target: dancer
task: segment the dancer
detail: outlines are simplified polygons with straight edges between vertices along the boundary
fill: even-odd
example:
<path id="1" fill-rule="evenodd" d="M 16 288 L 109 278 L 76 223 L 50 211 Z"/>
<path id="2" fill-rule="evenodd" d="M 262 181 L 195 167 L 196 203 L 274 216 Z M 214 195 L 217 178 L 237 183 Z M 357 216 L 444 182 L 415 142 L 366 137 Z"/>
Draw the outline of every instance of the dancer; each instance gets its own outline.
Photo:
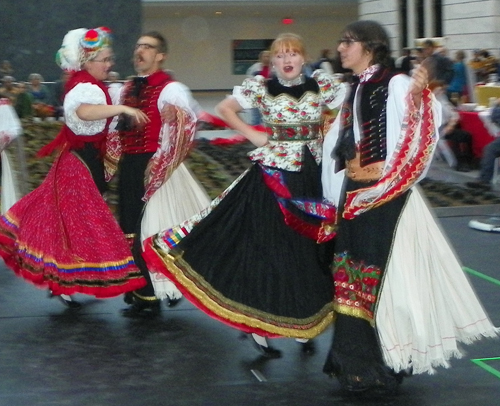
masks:
<path id="1" fill-rule="evenodd" d="M 323 158 L 323 186 L 326 198 L 339 207 L 335 253 L 332 268 L 335 286 L 335 310 L 337 314 L 332 345 L 323 372 L 337 377 L 343 391 L 368 396 L 393 395 L 405 374 L 431 372 L 438 366 L 448 366 L 449 357 L 459 356 L 458 342 L 469 343 L 483 336 L 495 336 L 497 331 L 484 312 L 464 274 L 456 257 L 428 208 L 416 184 L 426 175 L 436 145 L 440 115 L 439 105 L 426 85 L 428 76 L 425 64 L 416 70 L 412 79 L 389 69 L 389 39 L 384 29 L 374 21 L 360 21 L 348 25 L 344 30 L 338 47 L 344 67 L 352 69 L 358 79 L 353 83 L 351 93 L 325 140 Z"/>
<path id="2" fill-rule="evenodd" d="M 119 223 L 133 248 L 135 262 L 147 281 L 147 285 L 125 296 L 125 301 L 131 305 L 122 314 L 131 317 L 156 316 L 159 312 L 161 299 L 167 300 L 169 306 L 174 306 L 182 296 L 173 284 L 160 273 L 150 274 L 142 258 L 141 241 L 164 229 L 169 228 L 189 218 L 210 204 L 210 199 L 204 190 L 188 171 L 183 162 L 189 151 L 196 131 L 197 115 L 201 109 L 186 86 L 176 81 L 161 68 L 167 54 L 167 41 L 160 33 L 152 31 L 142 35 L 136 43 L 134 54 L 134 64 L 138 77 L 126 84 L 121 95 L 123 104 L 141 109 L 150 121 L 144 126 L 129 121 L 127 116 L 122 116 L 118 122 L 119 137 L 116 141 L 120 153 L 115 156 L 119 172 L 118 192 L 119 196 Z"/>
<path id="3" fill-rule="evenodd" d="M 2 215 L 19 199 L 18 183 L 12 169 L 9 157 L 5 149 L 22 134 L 22 128 L 21 123 L 11 102 L 7 97 L 3 97 L 0 93 L 0 161 L 1 169 L 0 173 L 1 183 L 1 202 L 0 206 Z"/>
<path id="4" fill-rule="evenodd" d="M 128 245 L 123 234 L 101 195 L 106 188 L 102 151 L 112 117 L 123 113 L 142 123 L 147 122 L 147 117 L 139 110 L 121 105 L 113 106 L 104 82 L 113 63 L 110 31 L 103 27 L 89 30 L 82 28 L 68 32 L 57 55 L 57 60 L 61 67 L 73 72 L 67 83 L 64 104 L 65 125 L 55 140 L 41 151 L 42 156 L 56 149 L 60 150 L 44 182 L 36 189 L 17 202 L 0 220 L 0 254 L 15 273 L 38 286 L 48 288 L 52 295 L 58 296 L 67 306 L 74 308 L 81 306 L 68 295 L 79 292 L 101 298 L 116 296 L 143 286 L 145 282 L 135 265 Z"/>
<path id="5" fill-rule="evenodd" d="M 320 261 L 319 246 L 315 240 L 320 229 L 322 216 L 320 170 L 322 137 L 321 126 L 322 110 L 325 105 L 331 109 L 339 105 L 345 96 L 346 90 L 343 84 L 336 84 L 331 77 L 319 71 L 311 78 L 302 75 L 305 53 L 302 38 L 293 34 L 282 34 L 272 44 L 271 55 L 276 77 L 267 81 L 261 76 L 246 79 L 241 86 L 235 87 L 232 97 L 225 98 L 217 107 L 223 119 L 233 128 L 242 134 L 258 148 L 248 154 L 254 164 L 213 202 L 209 208 L 177 227 L 163 231 L 147 241 L 145 254 L 148 264 L 171 278 L 190 301 L 212 317 L 247 333 L 254 333 L 259 351 L 266 357 L 280 357 L 280 351 L 268 345 L 265 337 L 287 336 L 306 340 L 320 334 L 332 321 L 332 282 L 326 266 Z M 261 111 L 266 132 L 259 131 L 237 117 L 240 110 L 257 106 Z M 312 351 L 311 342 L 303 346 L 305 351 Z"/>

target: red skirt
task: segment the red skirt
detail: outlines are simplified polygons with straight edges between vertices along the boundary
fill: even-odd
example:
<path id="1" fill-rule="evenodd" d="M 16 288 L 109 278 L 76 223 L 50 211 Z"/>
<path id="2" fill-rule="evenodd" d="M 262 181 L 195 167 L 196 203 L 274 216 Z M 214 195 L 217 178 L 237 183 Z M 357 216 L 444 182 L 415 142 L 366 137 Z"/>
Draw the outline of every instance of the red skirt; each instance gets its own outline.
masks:
<path id="1" fill-rule="evenodd" d="M 144 286 L 145 282 L 134 262 L 130 249 L 119 226 L 98 190 L 86 165 L 76 156 L 70 152 L 63 152 L 56 160 L 43 183 L 36 189 L 17 202 L 0 220 L 0 254 L 6 263 L 18 275 L 38 286 L 50 289 L 55 295 L 81 293 L 101 298 L 113 297 Z"/>

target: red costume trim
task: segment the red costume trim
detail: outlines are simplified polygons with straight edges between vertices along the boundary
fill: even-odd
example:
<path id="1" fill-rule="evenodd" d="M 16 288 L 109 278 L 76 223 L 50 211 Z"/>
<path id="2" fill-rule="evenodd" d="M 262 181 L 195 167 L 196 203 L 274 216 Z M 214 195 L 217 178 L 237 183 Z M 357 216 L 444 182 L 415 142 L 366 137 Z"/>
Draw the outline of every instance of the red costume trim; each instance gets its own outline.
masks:
<path id="1" fill-rule="evenodd" d="M 432 92 L 428 89 L 424 89 L 422 96 L 423 113 L 421 119 L 419 113 L 415 111 L 411 95 L 406 96 L 409 108 L 404 119 L 402 131 L 403 137 L 396 149 L 395 154 L 390 163 L 388 172 L 373 186 L 347 193 L 343 216 L 347 219 L 352 219 L 356 216 L 368 210 L 379 206 L 406 192 L 419 178 L 428 165 L 437 141 L 432 111 Z M 412 149 L 417 144 L 416 152 Z"/>
<path id="2" fill-rule="evenodd" d="M 36 156 L 43 157 L 50 155 L 56 150 L 61 150 L 66 148 L 71 149 L 79 149 L 83 147 L 85 143 L 91 142 L 95 143 L 98 149 L 101 149 L 104 140 L 107 134 L 112 119 L 111 117 L 107 119 L 105 127 L 102 132 L 99 133 L 92 136 L 80 136 L 76 134 L 65 124 L 59 133 L 53 141 L 40 149 Z M 65 95 L 76 86 L 81 83 L 90 83 L 99 87 L 105 94 L 107 105 L 111 105 L 112 103 L 107 87 L 100 81 L 95 78 L 86 71 L 82 70 L 72 74 L 65 87 Z"/>

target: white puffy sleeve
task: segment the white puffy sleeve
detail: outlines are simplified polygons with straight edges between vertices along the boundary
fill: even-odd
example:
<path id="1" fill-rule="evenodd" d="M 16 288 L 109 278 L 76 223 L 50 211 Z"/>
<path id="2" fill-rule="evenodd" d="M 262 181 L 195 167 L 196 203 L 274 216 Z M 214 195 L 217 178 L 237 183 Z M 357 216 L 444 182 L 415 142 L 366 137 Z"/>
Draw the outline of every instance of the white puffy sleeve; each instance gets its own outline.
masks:
<path id="1" fill-rule="evenodd" d="M 187 86 L 179 82 L 171 82 L 161 91 L 158 101 L 158 109 L 161 111 L 165 104 L 171 104 L 184 110 L 194 119 L 201 113 L 201 108 L 196 100 L 193 99 L 191 92 Z"/>
<path id="2" fill-rule="evenodd" d="M 349 87 L 347 83 L 342 82 L 338 82 L 334 79 L 333 75 L 328 74 L 322 70 L 316 70 L 312 76 L 317 82 L 319 86 L 321 95 L 322 101 L 329 109 L 333 109 L 338 108 L 345 99 L 348 93 Z"/>
<path id="3" fill-rule="evenodd" d="M 237 101 L 243 109 L 247 109 L 259 107 L 259 103 L 262 98 L 265 94 L 265 79 L 262 75 L 257 75 L 257 76 L 250 78 L 245 79 L 241 86 L 235 86 L 233 90 L 232 96 L 236 98 Z"/>
<path id="4" fill-rule="evenodd" d="M 64 109 L 65 121 L 69 128 L 77 135 L 88 136 L 94 135 L 104 130 L 106 123 L 106 119 L 89 121 L 82 120 L 77 116 L 76 111 L 80 105 L 85 104 L 106 105 L 107 103 L 104 91 L 96 85 L 89 83 L 81 83 L 77 85 L 66 94 L 64 101 Z"/>

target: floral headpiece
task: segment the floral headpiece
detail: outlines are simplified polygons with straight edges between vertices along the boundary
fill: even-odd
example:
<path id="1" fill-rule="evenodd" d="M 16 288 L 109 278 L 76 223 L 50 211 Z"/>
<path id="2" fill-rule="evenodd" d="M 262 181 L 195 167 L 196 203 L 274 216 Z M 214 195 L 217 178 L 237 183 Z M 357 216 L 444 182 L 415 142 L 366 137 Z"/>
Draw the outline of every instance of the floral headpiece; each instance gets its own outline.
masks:
<path id="1" fill-rule="evenodd" d="M 65 36 L 61 47 L 56 55 L 56 62 L 62 69 L 70 71 L 79 71 L 84 63 L 92 59 L 103 49 L 111 46 L 112 40 L 111 30 L 105 26 L 92 29 L 81 28 L 69 31 Z"/>

